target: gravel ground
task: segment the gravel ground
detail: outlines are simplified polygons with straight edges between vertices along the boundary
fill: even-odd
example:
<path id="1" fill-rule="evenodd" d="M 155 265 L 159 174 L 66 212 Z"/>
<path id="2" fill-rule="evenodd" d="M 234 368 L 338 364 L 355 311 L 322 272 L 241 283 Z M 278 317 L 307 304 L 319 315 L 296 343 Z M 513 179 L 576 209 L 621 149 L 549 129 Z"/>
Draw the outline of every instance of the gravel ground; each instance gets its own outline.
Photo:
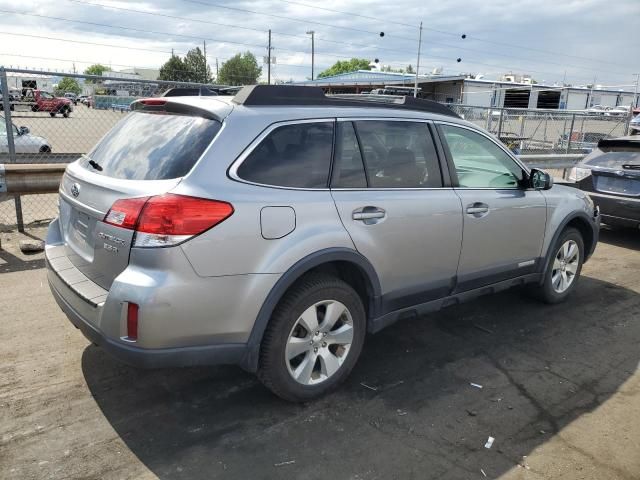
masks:
<path id="1" fill-rule="evenodd" d="M 250 375 L 234 367 L 198 368 L 143 371 L 120 364 L 92 345 L 67 321 L 48 292 L 42 255 L 25 256 L 17 249 L 18 234 L 0 234 L 4 250 L 0 250 L 0 479 L 82 478 L 243 479 L 273 478 L 338 479 L 491 479 L 640 479 L 640 231 L 604 231 L 594 258 L 586 265 L 577 291 L 565 304 L 545 307 L 514 290 L 401 323 L 368 338 L 362 358 L 346 384 L 338 392 L 312 404 L 292 405 L 275 398 Z M 491 449 L 483 447 L 489 436 L 496 437 Z M 43 236 L 44 230 L 33 230 L 34 236 Z"/>

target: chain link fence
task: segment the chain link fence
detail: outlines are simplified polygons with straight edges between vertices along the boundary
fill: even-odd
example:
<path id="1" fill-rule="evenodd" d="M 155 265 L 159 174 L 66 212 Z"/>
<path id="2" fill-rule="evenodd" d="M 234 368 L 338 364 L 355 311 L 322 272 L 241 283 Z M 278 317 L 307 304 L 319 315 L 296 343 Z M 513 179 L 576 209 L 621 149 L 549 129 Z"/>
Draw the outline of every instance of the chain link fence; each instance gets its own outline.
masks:
<path id="1" fill-rule="evenodd" d="M 206 85 L 199 84 L 141 80 L 137 78 L 111 78 L 41 71 L 5 69 L 0 67 L 1 92 L 0 111 L 0 164 L 23 163 L 67 163 L 90 151 L 93 147 L 129 110 L 130 104 L 138 98 L 158 96 L 173 87 L 199 88 Z M 518 155 L 545 154 L 582 154 L 591 150 L 601 138 L 626 135 L 629 118 L 548 110 L 503 109 L 458 105 L 449 105 L 460 116 L 493 133 Z M 2 190 L 2 173 L 0 169 L 0 232 L 45 225 L 57 215 L 57 194 L 7 196 Z M 56 85 L 76 86 L 77 94 L 57 89 Z M 223 93 L 229 93 L 220 86 L 205 86 Z"/>
<path id="2" fill-rule="evenodd" d="M 172 87 L 201 88 L 202 84 L 142 80 L 131 78 L 111 78 L 41 71 L 0 69 L 1 90 L 0 111 L 0 164 L 49 163 L 68 163 L 89 152 L 98 141 L 129 111 L 130 105 L 135 99 L 161 95 Z M 45 225 L 57 215 L 57 194 L 8 196 L 3 190 L 2 171 L 0 171 L 0 232 Z M 63 84 L 77 86 L 75 94 L 54 88 L 66 79 Z M 214 89 L 219 86 L 205 86 Z"/>
<path id="3" fill-rule="evenodd" d="M 627 133 L 630 118 L 625 115 L 615 116 L 556 110 L 540 110 L 469 106 L 465 105 L 451 105 L 450 107 L 463 118 L 494 134 L 517 155 L 542 154 L 572 154 L 589 153 L 597 144 L 599 139 L 622 136 Z"/>

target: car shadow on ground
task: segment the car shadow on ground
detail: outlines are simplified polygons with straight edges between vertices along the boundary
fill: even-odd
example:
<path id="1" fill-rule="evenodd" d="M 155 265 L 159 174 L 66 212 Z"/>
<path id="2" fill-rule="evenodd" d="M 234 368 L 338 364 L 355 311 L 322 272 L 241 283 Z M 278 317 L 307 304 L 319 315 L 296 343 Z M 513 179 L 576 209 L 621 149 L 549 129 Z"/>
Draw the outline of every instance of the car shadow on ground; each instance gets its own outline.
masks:
<path id="1" fill-rule="evenodd" d="M 574 295 L 565 304 L 545 306 L 513 290 L 397 324 L 367 339 L 363 355 L 348 381 L 338 391 L 318 401 L 303 405 L 288 404 L 271 395 L 254 377 L 234 367 L 199 368 L 144 371 L 122 365 L 94 346 L 87 347 L 82 358 L 83 375 L 103 414 L 133 453 L 159 478 L 231 478 L 479 478 L 481 467 L 489 478 L 495 478 L 517 465 L 522 458 L 578 417 L 594 410 L 611 396 L 636 370 L 640 357 L 640 323 L 634 320 L 640 313 L 640 294 L 590 277 L 583 277 Z M 489 435 L 496 439 L 491 450 L 483 447 Z"/>
<path id="2" fill-rule="evenodd" d="M 640 250 L 640 230 L 631 228 L 614 228 L 603 225 L 600 231 L 599 241 L 612 245 L 633 250 Z"/>

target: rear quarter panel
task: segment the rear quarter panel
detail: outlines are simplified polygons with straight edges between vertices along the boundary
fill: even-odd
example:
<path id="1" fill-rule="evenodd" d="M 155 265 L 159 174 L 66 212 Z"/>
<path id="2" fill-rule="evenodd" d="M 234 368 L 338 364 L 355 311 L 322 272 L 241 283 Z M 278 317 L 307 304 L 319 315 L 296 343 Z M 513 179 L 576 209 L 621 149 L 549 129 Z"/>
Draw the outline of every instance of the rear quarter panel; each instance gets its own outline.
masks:
<path id="1" fill-rule="evenodd" d="M 299 260 L 319 250 L 334 247 L 356 249 L 341 222 L 329 190 L 304 190 L 259 186 L 233 180 L 226 175 L 229 167 L 251 142 L 270 124 L 283 119 L 281 115 L 271 115 L 258 109 L 243 109 L 237 106 L 233 113 L 226 118 L 219 136 L 188 176 L 174 189 L 174 193 L 222 200 L 233 204 L 234 215 L 212 229 L 182 245 L 184 252 L 198 274 L 202 276 L 214 276 L 256 273 L 260 274 L 283 273 Z M 264 239 L 261 229 L 261 210 L 267 206 L 291 207 L 295 212 L 295 230 L 279 239 Z M 236 110 L 243 110 L 241 115 L 236 115 Z M 308 118 L 322 118 L 312 114 Z"/>

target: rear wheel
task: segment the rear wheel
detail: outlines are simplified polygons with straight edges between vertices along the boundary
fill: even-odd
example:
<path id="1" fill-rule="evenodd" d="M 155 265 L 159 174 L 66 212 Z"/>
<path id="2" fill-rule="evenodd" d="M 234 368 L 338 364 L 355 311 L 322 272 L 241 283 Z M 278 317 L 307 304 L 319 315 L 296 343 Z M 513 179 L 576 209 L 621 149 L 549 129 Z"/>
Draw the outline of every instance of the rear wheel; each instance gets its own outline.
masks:
<path id="1" fill-rule="evenodd" d="M 50 112 L 50 116 L 53 117 L 55 117 L 56 113 L 57 112 Z"/>
<path id="2" fill-rule="evenodd" d="M 584 243 L 581 235 L 579 231 L 573 228 L 567 228 L 560 236 L 553 248 L 554 253 L 549 262 L 545 271 L 543 284 L 534 288 L 533 293 L 541 300 L 547 303 L 553 304 L 558 303 L 566 299 L 575 288 L 580 275 L 584 258 Z"/>
<path id="3" fill-rule="evenodd" d="M 66 107 L 62 109 L 62 114 L 64 118 L 68 118 L 70 114 L 70 109 L 67 107 Z"/>
<path id="4" fill-rule="evenodd" d="M 40 147 L 39 152 L 42 153 L 50 153 L 51 151 L 51 150 L 50 146 L 46 145 L 44 145 Z"/>
<path id="5" fill-rule="evenodd" d="M 289 401 L 306 401 L 319 397 L 334 388 L 346 378 L 357 361 L 363 346 L 366 327 L 365 311 L 359 295 L 346 283 L 332 276 L 321 274 L 313 274 L 305 277 L 288 292 L 275 310 L 265 333 L 261 349 L 258 375 L 261 381 L 278 396 Z"/>

